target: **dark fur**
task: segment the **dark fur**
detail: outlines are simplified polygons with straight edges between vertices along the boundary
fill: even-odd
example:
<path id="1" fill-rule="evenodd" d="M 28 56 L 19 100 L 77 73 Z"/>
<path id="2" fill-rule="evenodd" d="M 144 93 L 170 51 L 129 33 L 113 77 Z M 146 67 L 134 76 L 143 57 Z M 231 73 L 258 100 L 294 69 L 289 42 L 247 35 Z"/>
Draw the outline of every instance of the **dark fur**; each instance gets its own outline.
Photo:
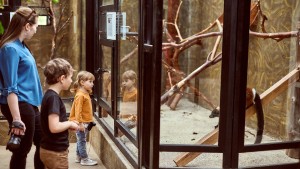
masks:
<path id="1" fill-rule="evenodd" d="M 254 144 L 258 144 L 261 143 L 263 135 L 264 127 L 264 115 L 261 101 L 260 97 L 258 93 L 256 93 L 254 97 L 254 105 L 256 110 L 257 122 L 257 131 L 256 138 Z M 247 92 L 247 96 L 246 107 L 250 106 L 251 101 L 253 97 L 253 96 L 252 92 L 248 92 L 252 90 L 248 88 L 246 92 Z M 217 108 L 213 109 L 210 115 L 209 114 L 209 118 L 219 117 L 220 111 L 218 106 Z M 218 125 L 214 127 L 217 128 L 218 126 Z"/>
<path id="2" fill-rule="evenodd" d="M 263 135 L 264 127 L 264 115 L 261 101 L 260 97 L 258 93 L 256 93 L 254 101 L 255 103 L 254 105 L 256 109 L 257 123 L 257 130 L 256 139 L 254 143 L 254 144 L 258 144 L 261 143 Z"/>
<path id="3" fill-rule="evenodd" d="M 210 113 L 209 118 L 219 117 L 220 112 L 217 106 L 216 108 L 212 110 L 211 115 Z"/>

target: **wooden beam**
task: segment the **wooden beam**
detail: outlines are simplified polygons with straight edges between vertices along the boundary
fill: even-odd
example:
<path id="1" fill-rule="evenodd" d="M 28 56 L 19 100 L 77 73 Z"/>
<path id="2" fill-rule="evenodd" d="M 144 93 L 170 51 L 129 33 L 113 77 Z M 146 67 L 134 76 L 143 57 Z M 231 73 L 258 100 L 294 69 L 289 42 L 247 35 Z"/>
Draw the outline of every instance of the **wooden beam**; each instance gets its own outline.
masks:
<path id="1" fill-rule="evenodd" d="M 299 80 L 299 68 L 296 68 L 268 89 L 260 95 L 262 103 L 263 106 L 268 104 L 284 91 L 292 84 L 298 80 Z M 182 153 L 173 160 L 176 164 L 176 165 L 180 167 L 184 166 L 201 154 L 203 152 L 188 152 L 186 153 Z M 194 144 L 213 144 L 217 143 L 218 139 L 219 128 L 216 128 L 216 129 L 206 135 L 197 142 Z M 246 120 L 250 117 L 255 114 L 255 109 L 253 105 L 247 109 L 246 112 Z"/>
<path id="2" fill-rule="evenodd" d="M 299 80 L 299 68 L 296 68 L 272 86 L 260 95 L 262 103 L 263 106 L 268 104 L 273 100 L 280 94 L 284 91 L 292 84 L 298 80 Z M 254 114 L 255 114 L 255 109 L 253 105 L 246 110 L 246 119 Z"/>
<path id="3" fill-rule="evenodd" d="M 185 166 L 186 164 L 194 159 L 202 153 L 203 152 L 185 152 L 187 153 L 182 153 L 173 160 L 175 162 L 177 166 Z M 216 128 L 211 132 L 206 135 L 197 142 L 194 144 L 215 144 L 217 142 L 218 138 L 218 136 L 219 128 Z"/>

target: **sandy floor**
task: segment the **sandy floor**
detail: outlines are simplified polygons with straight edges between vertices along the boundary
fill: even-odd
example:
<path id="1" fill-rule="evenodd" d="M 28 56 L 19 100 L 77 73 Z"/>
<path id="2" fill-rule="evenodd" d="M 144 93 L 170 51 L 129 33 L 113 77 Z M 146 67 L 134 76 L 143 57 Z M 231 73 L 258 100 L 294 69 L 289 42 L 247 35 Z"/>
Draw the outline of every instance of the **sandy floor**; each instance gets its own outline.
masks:
<path id="1" fill-rule="evenodd" d="M 218 124 L 218 118 L 209 118 L 210 111 L 190 102 L 186 100 L 182 99 L 179 103 L 175 111 L 172 110 L 164 104 L 161 108 L 161 138 L 160 142 L 163 144 L 194 144 L 200 139 L 208 133 L 214 130 L 214 126 Z M 240 162 L 239 166 L 250 166 L 259 164 L 260 165 L 293 162 L 298 162 L 298 159 L 293 159 L 289 157 L 285 154 L 285 150 L 278 150 L 276 151 L 268 151 L 252 153 L 248 153 L 240 154 Z M 203 153 L 193 160 L 186 165 L 186 167 L 217 168 L 221 168 L 222 164 L 222 154 L 218 153 Z M 166 167 L 177 166 L 173 160 L 181 153 L 170 153 L 164 152 L 160 154 L 160 167 Z M 255 137 L 256 132 L 252 129 L 246 127 L 245 138 L 245 144 L 253 144 Z M 131 149 L 133 153 L 137 153 L 136 149 L 126 138 L 122 138 L 125 144 Z M 281 141 L 264 135 L 263 142 L 279 142 Z M 135 133 L 135 128 L 131 130 Z"/>

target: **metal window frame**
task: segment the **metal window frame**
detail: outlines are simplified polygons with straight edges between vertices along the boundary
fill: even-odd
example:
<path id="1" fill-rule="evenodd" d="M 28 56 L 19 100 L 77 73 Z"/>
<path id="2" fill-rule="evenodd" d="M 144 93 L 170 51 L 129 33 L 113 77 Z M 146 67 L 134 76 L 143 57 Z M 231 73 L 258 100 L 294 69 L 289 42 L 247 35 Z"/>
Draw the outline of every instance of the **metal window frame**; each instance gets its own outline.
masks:
<path id="1" fill-rule="evenodd" d="M 269 143 L 257 145 L 244 145 L 244 138 L 245 114 L 240 112 L 245 112 L 245 92 L 247 81 L 248 49 L 249 37 L 249 28 L 250 0 L 224 0 L 224 20 L 222 58 L 221 91 L 221 109 L 222 113 L 220 119 L 219 144 L 210 146 L 204 145 L 174 145 L 160 144 L 160 101 L 161 93 L 152 91 L 160 91 L 161 85 L 161 61 L 162 25 L 163 1 L 159 0 L 140 0 L 139 7 L 140 16 L 139 35 L 139 93 L 138 116 L 139 116 L 137 141 L 138 153 L 138 161 L 135 160 L 114 135 L 109 131 L 102 119 L 97 119 L 130 162 L 136 168 L 159 168 L 159 152 L 198 152 L 223 153 L 223 168 L 238 168 L 239 153 L 290 148 L 296 148 L 300 147 L 300 142 Z M 98 0 L 91 1 L 87 1 L 87 32 L 93 32 L 92 35 L 87 34 L 87 47 L 91 46 L 92 51 L 87 49 L 87 70 L 94 71 L 97 67 L 94 63 L 98 62 L 98 51 L 99 41 L 98 27 L 97 22 Z M 262 168 L 266 169 L 277 168 L 294 168 L 299 167 L 299 163 L 291 163 L 289 164 L 275 164 L 262 167 L 245 167 L 248 168 Z M 114 72 L 112 76 L 118 76 Z M 111 114 L 114 114 L 114 107 Z M 91 20 L 91 15 L 95 15 Z M 113 85 L 113 90 L 117 87 Z M 118 4 L 117 0 L 113 3 Z M 181 168 L 179 167 L 169 167 L 172 168 Z M 117 64 L 115 60 L 113 64 Z M 91 9 L 95 10 L 92 13 Z"/>

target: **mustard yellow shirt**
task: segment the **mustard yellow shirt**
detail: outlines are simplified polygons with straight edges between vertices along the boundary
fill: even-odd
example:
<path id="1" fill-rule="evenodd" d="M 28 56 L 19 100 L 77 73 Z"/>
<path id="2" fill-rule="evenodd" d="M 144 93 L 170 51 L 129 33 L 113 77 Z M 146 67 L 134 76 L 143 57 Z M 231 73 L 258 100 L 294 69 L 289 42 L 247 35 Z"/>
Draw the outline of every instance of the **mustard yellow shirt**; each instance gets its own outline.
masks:
<path id="1" fill-rule="evenodd" d="M 133 102 L 137 101 L 137 90 L 138 89 L 134 88 L 135 89 L 129 92 L 130 91 L 124 91 L 123 96 L 123 102 Z"/>
<path id="2" fill-rule="evenodd" d="M 91 99 L 88 93 L 85 93 L 79 90 L 77 90 L 71 110 L 69 120 L 75 120 L 81 123 L 91 122 L 93 121 L 92 106 Z"/>

